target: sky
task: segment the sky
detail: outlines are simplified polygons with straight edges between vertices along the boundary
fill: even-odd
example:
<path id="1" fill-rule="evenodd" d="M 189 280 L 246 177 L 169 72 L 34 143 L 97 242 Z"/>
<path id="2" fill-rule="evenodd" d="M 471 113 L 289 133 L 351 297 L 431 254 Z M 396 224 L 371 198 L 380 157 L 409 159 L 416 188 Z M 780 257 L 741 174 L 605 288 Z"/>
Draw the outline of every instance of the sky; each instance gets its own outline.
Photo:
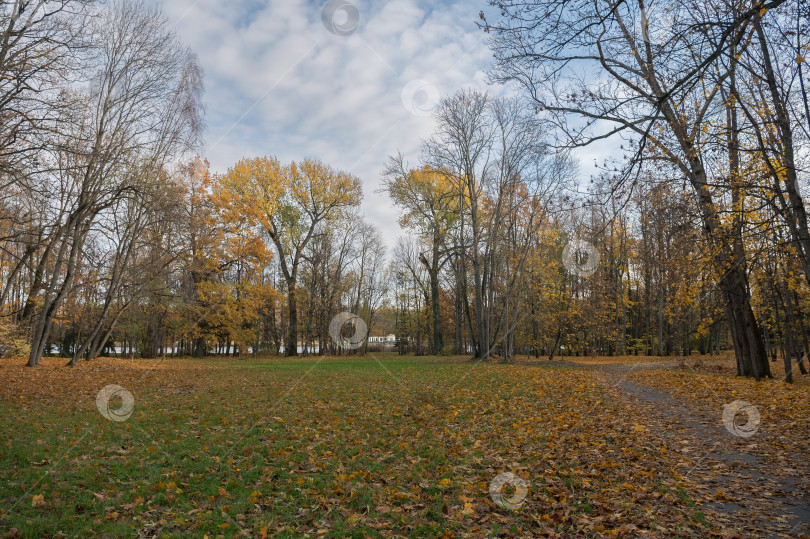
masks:
<path id="1" fill-rule="evenodd" d="M 480 11 L 486 8 L 486 0 L 328 0 L 157 0 L 182 39 L 195 51 L 205 72 L 206 142 L 201 154 L 208 159 L 214 172 L 224 172 L 240 158 L 273 155 L 285 162 L 314 156 L 361 179 L 364 195 L 361 211 L 381 231 L 390 249 L 402 232 L 397 223 L 398 211 L 379 187 L 387 156 L 401 152 L 414 167 L 418 164 L 420 140 L 430 136 L 435 125 L 430 113 L 440 98 L 463 88 L 486 89 L 498 95 L 506 90 L 489 86 L 485 78 L 493 56 L 486 43 L 486 34 L 475 25 Z"/>

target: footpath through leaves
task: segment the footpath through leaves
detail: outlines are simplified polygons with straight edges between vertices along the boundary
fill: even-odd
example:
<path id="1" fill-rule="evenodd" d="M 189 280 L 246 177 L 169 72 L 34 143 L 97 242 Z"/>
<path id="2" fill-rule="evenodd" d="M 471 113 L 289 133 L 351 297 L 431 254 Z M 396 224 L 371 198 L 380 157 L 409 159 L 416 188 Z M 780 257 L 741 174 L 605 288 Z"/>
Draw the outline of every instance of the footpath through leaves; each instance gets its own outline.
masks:
<path id="1" fill-rule="evenodd" d="M 806 499 L 808 447 L 799 434 L 806 431 L 810 388 L 800 384 L 787 390 L 780 381 L 750 382 L 720 373 L 709 375 L 667 365 L 641 369 L 628 362 L 613 370 L 566 362 L 508 365 L 472 363 L 458 359 L 379 357 L 356 359 L 131 361 L 102 359 L 64 370 L 60 361 L 46 359 L 40 369 L 24 369 L 22 360 L 2 365 L 0 427 L 6 436 L 0 447 L 0 530 L 7 536 L 313 536 L 454 536 L 477 537 L 505 536 L 750 537 L 782 533 L 795 538 L 807 533 L 806 523 L 790 521 L 774 506 L 756 519 L 750 513 L 768 510 L 766 491 L 748 491 L 725 469 L 714 468 L 710 492 L 698 460 L 710 461 L 709 435 L 694 429 L 691 446 L 676 445 L 670 433 L 672 401 L 641 397 L 633 388 L 664 389 L 681 405 L 704 411 L 707 425 L 722 432 L 723 403 L 746 396 L 762 410 L 760 433 L 740 442 L 735 450 L 758 459 L 768 471 L 789 465 L 798 478 L 793 499 Z M 131 393 L 135 405 L 124 421 L 110 420 L 101 414 L 95 400 L 100 390 L 114 384 Z M 744 506 L 747 517 L 738 521 L 730 516 L 732 502 Z M 127 398 L 112 396 L 108 406 L 119 411 Z"/>

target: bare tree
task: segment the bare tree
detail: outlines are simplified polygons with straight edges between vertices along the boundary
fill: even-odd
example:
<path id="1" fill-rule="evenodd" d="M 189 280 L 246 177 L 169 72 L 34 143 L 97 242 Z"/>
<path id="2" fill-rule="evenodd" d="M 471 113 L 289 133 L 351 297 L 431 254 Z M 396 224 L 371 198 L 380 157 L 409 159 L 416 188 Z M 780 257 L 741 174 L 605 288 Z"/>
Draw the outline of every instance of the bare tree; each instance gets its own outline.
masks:
<path id="1" fill-rule="evenodd" d="M 449 178 L 458 201 L 457 206 L 463 217 L 458 220 L 458 237 L 461 244 L 459 268 L 471 263 L 474 300 L 473 328 L 469 331 L 475 357 L 489 358 L 497 342 L 511 331 L 515 303 L 510 304 L 525 259 L 526 249 L 520 251 L 520 245 L 526 245 L 540 225 L 544 199 L 565 173 L 560 167 L 550 175 L 549 161 L 541 124 L 530 109 L 517 99 L 491 98 L 488 94 L 466 89 L 441 101 L 436 112 L 438 126 L 436 134 L 423 145 L 425 163 Z M 502 267 L 511 246 L 518 248 L 507 269 Z M 497 282 L 502 269 L 510 271 L 505 284 Z M 507 357 L 510 345 L 504 343 Z M 504 292 L 496 293 L 497 288 L 503 288 Z"/>
<path id="2" fill-rule="evenodd" d="M 0 134 L 0 172 L 3 193 L 9 183 L 23 182 L 27 174 L 38 167 L 36 161 L 37 153 L 46 147 L 49 134 L 55 131 L 60 107 L 71 104 L 56 98 L 67 81 L 65 74 L 75 68 L 75 57 L 87 45 L 85 29 L 88 22 L 92 0 L 3 0 L 0 4 L 0 91 L 0 125 L 4 126 Z"/>
<path id="3" fill-rule="evenodd" d="M 725 83 L 733 71 L 716 60 L 726 51 L 735 47 L 738 56 L 748 46 L 753 22 L 761 9 L 779 6 L 783 1 L 741 10 L 723 0 L 708 5 L 665 1 L 647 4 L 644 0 L 593 2 L 579 1 L 513 0 L 499 3 L 503 17 L 495 24 L 485 24 L 496 57 L 493 78 L 502 81 L 518 81 L 565 136 L 568 146 L 579 146 L 618 135 L 630 140 L 634 158 L 616 187 L 630 181 L 646 158 L 674 165 L 691 185 L 698 204 L 704 232 L 725 303 L 741 374 L 758 378 L 770 375 L 764 345 L 752 307 L 746 272 L 746 255 L 739 228 L 725 226 L 718 187 L 723 184 L 706 156 L 704 127 L 720 105 L 720 81 Z M 709 68 L 720 72 L 711 80 L 703 75 Z"/>
<path id="4" fill-rule="evenodd" d="M 140 184 L 159 181 L 163 163 L 195 144 L 201 125 L 200 115 L 201 77 L 195 58 L 180 42 L 160 11 L 142 2 L 119 2 L 109 4 L 93 22 L 94 46 L 87 61 L 93 73 L 85 106 L 65 112 L 63 123 L 68 129 L 54 143 L 47 157 L 53 164 L 54 174 L 43 177 L 58 203 L 27 305 L 37 307 L 32 326 L 32 346 L 28 366 L 35 366 L 40 361 L 47 341 L 54 315 L 73 285 L 74 279 L 81 266 L 83 248 L 99 214 L 112 206 L 123 193 L 140 189 Z"/>

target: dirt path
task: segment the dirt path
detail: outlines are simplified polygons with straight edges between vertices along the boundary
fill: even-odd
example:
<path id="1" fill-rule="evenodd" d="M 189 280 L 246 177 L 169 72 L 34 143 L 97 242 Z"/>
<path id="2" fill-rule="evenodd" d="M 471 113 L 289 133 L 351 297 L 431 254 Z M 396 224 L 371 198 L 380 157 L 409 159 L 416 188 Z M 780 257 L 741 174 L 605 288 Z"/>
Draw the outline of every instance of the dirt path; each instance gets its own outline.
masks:
<path id="1" fill-rule="evenodd" d="M 703 509 L 713 512 L 727 530 L 726 537 L 810 537 L 810 486 L 799 478 L 807 476 L 809 464 L 805 455 L 795 455 L 787 465 L 784 461 L 785 447 L 779 448 L 780 458 L 774 458 L 773 446 L 781 442 L 768 434 L 760 432 L 747 439 L 736 436 L 725 429 L 718 410 L 702 410 L 694 402 L 678 399 L 665 390 L 640 384 L 629 379 L 632 372 L 640 370 L 675 368 L 675 365 L 649 364 L 627 365 L 586 365 L 562 360 L 556 366 L 597 371 L 597 376 L 606 387 L 630 397 L 638 403 L 638 417 L 633 420 L 644 422 L 665 444 L 666 450 L 675 453 L 682 462 L 680 474 L 697 486 L 699 501 Z"/>

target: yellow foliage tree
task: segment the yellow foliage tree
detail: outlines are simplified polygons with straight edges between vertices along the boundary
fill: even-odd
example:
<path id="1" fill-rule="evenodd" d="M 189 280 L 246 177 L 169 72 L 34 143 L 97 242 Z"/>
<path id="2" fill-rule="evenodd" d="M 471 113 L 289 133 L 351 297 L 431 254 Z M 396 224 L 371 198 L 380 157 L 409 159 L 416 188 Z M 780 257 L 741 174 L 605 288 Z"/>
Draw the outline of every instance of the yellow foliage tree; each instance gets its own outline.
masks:
<path id="1" fill-rule="evenodd" d="M 241 160 L 216 182 L 213 197 L 224 209 L 226 215 L 234 221 L 244 220 L 250 224 L 261 226 L 271 239 L 278 255 L 279 265 L 287 287 L 288 331 L 285 352 L 288 356 L 297 355 L 298 315 L 296 291 L 302 254 L 319 227 L 325 222 L 340 215 L 348 207 L 359 205 L 362 198 L 362 191 L 359 179 L 345 172 L 339 171 L 316 159 L 307 159 L 284 166 L 274 156 Z"/>

